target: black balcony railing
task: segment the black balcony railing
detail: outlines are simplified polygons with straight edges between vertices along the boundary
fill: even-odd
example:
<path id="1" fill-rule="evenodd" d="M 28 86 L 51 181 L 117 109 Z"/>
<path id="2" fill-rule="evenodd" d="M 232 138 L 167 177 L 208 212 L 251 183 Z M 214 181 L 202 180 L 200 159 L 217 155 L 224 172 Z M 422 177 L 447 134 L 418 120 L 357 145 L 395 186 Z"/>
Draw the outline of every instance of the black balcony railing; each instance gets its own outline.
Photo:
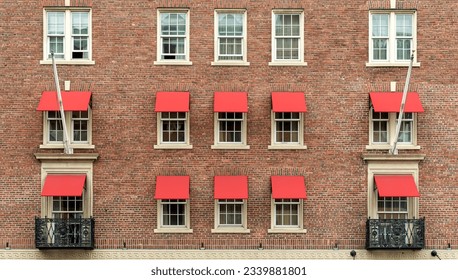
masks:
<path id="1" fill-rule="evenodd" d="M 42 249 L 61 248 L 67 249 L 70 248 L 94 249 L 94 218 L 88 218 L 65 219 L 59 218 L 39 218 L 35 217 L 35 238 L 36 248 Z"/>
<path id="2" fill-rule="evenodd" d="M 368 219 L 366 225 L 366 249 L 423 249 L 425 245 L 425 220 L 424 219 Z"/>

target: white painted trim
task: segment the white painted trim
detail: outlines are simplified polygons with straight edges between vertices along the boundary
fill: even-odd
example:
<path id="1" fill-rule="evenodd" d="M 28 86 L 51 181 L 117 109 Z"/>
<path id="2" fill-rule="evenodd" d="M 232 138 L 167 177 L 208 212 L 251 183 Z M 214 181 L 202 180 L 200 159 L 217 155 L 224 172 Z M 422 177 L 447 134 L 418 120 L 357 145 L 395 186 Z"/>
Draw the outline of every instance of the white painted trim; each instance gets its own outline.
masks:
<path id="1" fill-rule="evenodd" d="M 276 226 L 276 208 L 275 199 L 271 198 L 271 225 L 269 230 L 268 228 L 268 233 L 306 233 L 307 231 L 304 227 L 303 221 L 304 219 L 304 199 L 299 199 L 298 214 L 298 222 L 299 222 L 298 226 L 290 226 L 292 227 L 284 226 Z"/>
<path id="2" fill-rule="evenodd" d="M 269 62 L 269 66 L 306 66 L 307 64 L 304 57 L 305 55 L 305 38 L 304 29 L 305 31 L 304 24 L 305 21 L 304 16 L 304 10 L 300 9 L 272 9 L 271 24 L 271 61 Z M 299 14 L 300 26 L 299 51 L 299 59 L 284 60 L 280 60 L 276 59 L 276 51 L 275 28 L 275 14 Z"/>
<path id="3" fill-rule="evenodd" d="M 213 233 L 250 233 L 250 229 L 247 228 L 247 200 L 243 198 L 243 203 L 241 203 L 242 207 L 242 225 L 240 226 L 228 226 L 224 225 L 220 226 L 219 217 L 219 206 L 218 199 L 215 199 L 214 204 L 214 228 L 210 231 Z"/>
<path id="4" fill-rule="evenodd" d="M 281 150 L 290 149 L 303 150 L 307 149 L 307 147 L 304 143 L 304 131 L 305 117 L 305 113 L 299 113 L 299 126 L 298 137 L 299 143 L 285 143 L 275 142 L 276 127 L 275 120 L 275 114 L 276 113 L 271 110 L 271 143 L 268 147 L 269 150 L 274 150 L 276 149 Z"/>
<path id="5" fill-rule="evenodd" d="M 190 203 L 189 199 L 186 200 L 185 207 L 185 225 L 180 227 L 171 227 L 163 226 L 162 223 L 162 200 L 158 199 L 157 201 L 156 199 L 157 209 L 157 228 L 152 231 L 155 233 L 193 233 L 193 231 L 190 226 Z"/>

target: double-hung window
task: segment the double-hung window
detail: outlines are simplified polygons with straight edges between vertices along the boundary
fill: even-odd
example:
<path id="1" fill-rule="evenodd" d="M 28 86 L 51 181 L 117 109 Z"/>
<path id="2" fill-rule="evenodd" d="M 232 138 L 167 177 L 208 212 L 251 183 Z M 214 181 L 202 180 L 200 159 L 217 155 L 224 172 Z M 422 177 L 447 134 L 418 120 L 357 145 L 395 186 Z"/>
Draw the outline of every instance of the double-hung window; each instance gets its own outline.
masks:
<path id="1" fill-rule="evenodd" d="M 247 61 L 247 51 L 246 10 L 215 10 L 215 60 L 211 65 L 250 65 Z"/>
<path id="2" fill-rule="evenodd" d="M 420 149 L 417 145 L 417 112 L 424 112 L 417 93 L 408 93 L 406 101 L 405 111 L 402 118 L 398 136 L 396 139 L 396 127 L 398 122 L 400 105 L 402 93 L 398 92 L 387 93 L 375 92 L 370 93 L 372 105 L 370 111 L 369 145 L 365 148 L 370 149 L 388 149 L 392 146 L 396 140 L 397 144 L 397 148 L 402 149 Z"/>
<path id="3" fill-rule="evenodd" d="M 247 92 L 214 92 L 214 99 L 215 129 L 215 134 L 214 145 L 212 145 L 212 149 L 248 149 L 247 140 L 247 123 L 246 118 L 248 109 L 247 100 Z"/>
<path id="4" fill-rule="evenodd" d="M 269 145 L 269 149 L 306 149 L 306 145 L 304 145 L 304 114 L 306 110 L 305 96 L 303 92 L 272 92 L 272 104 L 271 145 Z"/>
<path id="5" fill-rule="evenodd" d="M 51 54 L 54 54 L 57 63 L 82 64 L 95 64 L 92 60 L 91 21 L 91 9 L 76 8 L 72 9 L 44 9 L 44 51 L 42 63 L 51 63 Z"/>
<path id="6" fill-rule="evenodd" d="M 154 64 L 170 64 L 191 65 L 189 57 L 189 10 L 158 10 L 157 33 L 157 59 Z"/>
<path id="7" fill-rule="evenodd" d="M 304 14 L 302 10 L 274 10 L 272 16 L 272 60 L 268 65 L 304 66 L 308 64 L 304 60 Z"/>
<path id="8" fill-rule="evenodd" d="M 91 149 L 95 147 L 92 144 L 92 111 L 90 106 L 91 92 L 74 92 L 66 91 L 61 93 L 62 97 L 65 117 L 65 123 L 63 123 L 61 113 L 57 105 L 57 92 L 43 92 L 37 111 L 43 111 L 43 143 L 39 148 L 60 148 L 64 147 L 64 124 L 68 135 L 68 142 L 72 148 Z"/>
<path id="9" fill-rule="evenodd" d="M 408 66 L 412 54 L 416 49 L 416 13 L 412 11 L 395 11 L 391 12 L 383 11 L 371 11 L 369 27 L 370 32 L 369 51 L 369 61 L 368 66 Z M 417 54 L 414 55 L 414 66 L 420 66 L 416 61 Z"/>
<path id="10" fill-rule="evenodd" d="M 191 149 L 192 147 L 189 142 L 190 137 L 189 134 L 189 92 L 158 92 L 156 96 L 156 102 L 155 111 L 157 114 L 157 144 L 153 146 L 156 149 Z"/>

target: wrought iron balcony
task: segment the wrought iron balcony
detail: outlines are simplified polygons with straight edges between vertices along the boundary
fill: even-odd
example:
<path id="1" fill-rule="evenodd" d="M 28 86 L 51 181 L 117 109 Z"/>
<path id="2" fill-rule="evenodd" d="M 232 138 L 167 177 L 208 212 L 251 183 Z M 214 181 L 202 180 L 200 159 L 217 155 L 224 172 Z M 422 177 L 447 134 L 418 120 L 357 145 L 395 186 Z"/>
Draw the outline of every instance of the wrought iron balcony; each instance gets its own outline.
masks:
<path id="1" fill-rule="evenodd" d="M 424 219 L 368 219 L 366 225 L 366 249 L 423 249 L 425 245 L 425 220 Z"/>
<path id="2" fill-rule="evenodd" d="M 94 218 L 88 218 L 65 219 L 59 218 L 41 218 L 35 217 L 35 238 L 36 248 L 41 249 L 62 248 L 64 249 L 73 248 L 94 249 Z"/>

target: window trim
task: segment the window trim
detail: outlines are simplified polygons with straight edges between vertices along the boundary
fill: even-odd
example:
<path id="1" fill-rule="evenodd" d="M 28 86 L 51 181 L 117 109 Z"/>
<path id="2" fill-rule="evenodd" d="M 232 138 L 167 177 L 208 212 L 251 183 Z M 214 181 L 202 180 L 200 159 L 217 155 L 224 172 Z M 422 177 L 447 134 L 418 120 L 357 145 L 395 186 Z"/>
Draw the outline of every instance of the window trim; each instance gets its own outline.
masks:
<path id="1" fill-rule="evenodd" d="M 413 67 L 420 67 L 421 63 L 417 61 L 418 54 L 417 35 L 417 10 L 406 10 L 392 9 L 390 10 L 369 10 L 368 19 L 369 17 L 368 40 L 368 62 L 366 63 L 366 67 L 408 67 L 410 64 L 410 59 L 404 60 L 397 60 L 396 55 L 396 33 L 396 14 L 412 14 L 412 44 L 411 49 L 414 53 Z M 372 14 L 389 14 L 389 30 L 388 39 L 389 41 L 387 59 L 386 61 L 379 61 L 373 59 L 373 49 L 372 30 L 373 26 L 372 21 Z"/>
<path id="2" fill-rule="evenodd" d="M 268 149 L 307 149 L 307 147 L 304 143 L 304 133 L 305 113 L 303 112 L 293 112 L 299 114 L 299 120 L 298 143 L 287 143 L 275 142 L 276 128 L 275 113 L 272 109 L 271 112 L 271 143 L 268 147 Z M 290 112 L 285 112 L 288 113 Z"/>
<path id="3" fill-rule="evenodd" d="M 71 148 L 76 149 L 95 149 L 95 147 L 92 143 L 92 110 L 90 106 L 88 106 L 88 132 L 87 138 L 88 136 L 88 142 L 83 142 L 73 141 L 73 122 L 72 113 L 75 111 L 65 111 L 65 117 L 67 130 L 69 133 L 70 141 L 69 141 Z M 50 111 L 43 111 L 43 141 L 39 148 L 44 149 L 60 149 L 64 148 L 64 142 L 49 142 L 49 136 L 48 113 Z"/>
<path id="4" fill-rule="evenodd" d="M 276 9 L 272 10 L 271 23 L 271 60 L 268 64 L 270 66 L 307 66 L 307 62 L 305 62 L 305 41 L 304 37 L 305 23 L 304 9 Z M 275 16 L 278 14 L 299 14 L 300 26 L 299 51 L 299 59 L 282 60 L 276 59 L 276 47 L 275 24 Z"/>
<path id="5" fill-rule="evenodd" d="M 237 203 L 242 205 L 242 223 L 240 226 L 222 225 L 221 225 L 219 221 L 220 211 L 219 205 L 220 207 L 220 199 L 215 199 L 215 204 L 214 211 L 215 215 L 214 222 L 214 228 L 210 231 L 213 233 L 250 233 L 250 229 L 247 228 L 247 199 L 242 199 L 242 203 Z"/>
<path id="6" fill-rule="evenodd" d="M 84 161 L 72 162 L 68 162 L 68 164 L 63 165 L 61 160 L 55 159 L 56 160 L 44 161 L 42 159 L 41 170 L 41 190 L 43 189 L 44 183 L 46 178 L 48 174 L 86 174 L 86 179 L 85 186 L 83 190 L 82 198 L 83 202 L 83 218 L 89 218 L 93 216 L 93 167 L 92 160 Z M 53 197 L 45 197 L 41 196 L 41 218 L 52 217 L 53 205 L 52 206 Z"/>
<path id="7" fill-rule="evenodd" d="M 240 143 L 236 142 L 219 142 L 219 130 L 220 132 L 219 125 L 220 121 L 218 115 L 218 114 L 222 112 L 215 112 L 214 115 L 214 143 L 215 144 L 211 145 L 211 149 L 250 149 L 250 147 L 247 143 L 247 113 L 238 112 L 242 114 L 242 118 L 243 116 L 241 127 L 241 141 Z M 225 112 L 228 113 L 233 113 L 231 112 Z"/>
<path id="8" fill-rule="evenodd" d="M 248 46 L 247 39 L 247 13 L 246 9 L 215 9 L 214 14 L 214 58 L 210 65 L 215 66 L 248 66 L 251 64 L 247 60 L 247 44 Z M 218 60 L 219 54 L 219 36 L 218 32 L 219 28 L 218 14 L 243 14 L 243 24 L 242 47 L 242 56 L 243 56 L 242 60 L 233 60 L 235 61 L 227 60 Z"/>
<path id="9" fill-rule="evenodd" d="M 306 233 L 307 231 L 304 227 L 304 222 L 303 224 L 304 216 L 304 199 L 299 199 L 298 214 L 298 219 L 299 225 L 297 226 L 277 226 L 276 223 L 276 203 L 274 198 L 271 198 L 271 225 L 269 230 L 268 228 L 268 233 Z"/>
<path id="10" fill-rule="evenodd" d="M 192 65 L 192 61 L 190 59 L 190 9 L 157 9 L 157 13 L 156 44 L 156 60 L 154 61 L 154 65 L 178 65 L 187 66 Z M 165 60 L 161 58 L 162 56 L 161 23 L 161 13 L 186 13 L 186 22 L 185 45 L 185 60 Z"/>
<path id="11" fill-rule="evenodd" d="M 367 150 L 390 150 L 394 144 L 396 131 L 397 113 L 388 113 L 388 122 L 387 126 L 388 138 L 388 143 L 373 143 L 373 107 L 371 106 L 369 113 L 369 144 L 365 146 Z M 411 143 L 397 142 L 397 149 L 402 150 L 417 150 L 421 149 L 421 146 L 417 145 L 417 137 L 418 129 L 417 131 L 418 119 L 418 113 L 412 113 L 413 118 L 412 125 L 412 139 Z"/>
<path id="12" fill-rule="evenodd" d="M 163 213 L 162 208 L 163 204 L 162 199 L 157 199 L 157 227 L 158 228 L 154 229 L 154 233 L 193 233 L 193 229 L 191 229 L 190 224 L 190 200 L 186 199 L 184 204 L 185 206 L 185 225 L 183 226 L 165 226 L 162 224 L 163 218 Z M 171 199 L 174 200 L 176 199 Z"/>
<path id="13" fill-rule="evenodd" d="M 420 187 L 418 183 L 419 173 L 418 161 L 421 160 L 420 158 L 417 160 L 411 160 L 407 159 L 396 161 L 381 160 L 369 161 L 368 166 L 367 193 L 368 191 L 368 217 L 373 218 L 378 218 L 378 193 L 375 187 L 374 175 L 411 175 L 413 176 L 418 189 L 420 192 Z M 408 211 L 408 218 L 419 218 L 419 198 L 415 197 L 407 197 Z"/>
<path id="14" fill-rule="evenodd" d="M 192 149 L 193 147 L 190 143 L 190 120 L 189 111 L 187 112 L 183 112 L 186 114 L 185 127 L 185 142 L 183 143 L 176 143 L 170 142 L 163 143 L 162 140 L 162 113 L 171 113 L 169 112 L 157 112 L 157 143 L 158 144 L 154 145 L 154 149 Z"/>
<path id="15" fill-rule="evenodd" d="M 42 60 L 40 60 L 40 64 L 45 65 L 52 64 L 52 59 L 48 58 L 48 52 L 47 13 L 50 12 L 64 12 L 65 16 L 64 43 L 64 59 L 55 59 L 55 64 L 68 65 L 94 65 L 92 43 L 93 36 L 92 31 L 92 8 L 82 7 L 54 7 L 50 8 L 43 8 L 43 53 Z M 71 56 L 72 36 L 71 27 L 71 16 L 72 12 L 88 12 L 88 59 L 72 59 Z"/>

